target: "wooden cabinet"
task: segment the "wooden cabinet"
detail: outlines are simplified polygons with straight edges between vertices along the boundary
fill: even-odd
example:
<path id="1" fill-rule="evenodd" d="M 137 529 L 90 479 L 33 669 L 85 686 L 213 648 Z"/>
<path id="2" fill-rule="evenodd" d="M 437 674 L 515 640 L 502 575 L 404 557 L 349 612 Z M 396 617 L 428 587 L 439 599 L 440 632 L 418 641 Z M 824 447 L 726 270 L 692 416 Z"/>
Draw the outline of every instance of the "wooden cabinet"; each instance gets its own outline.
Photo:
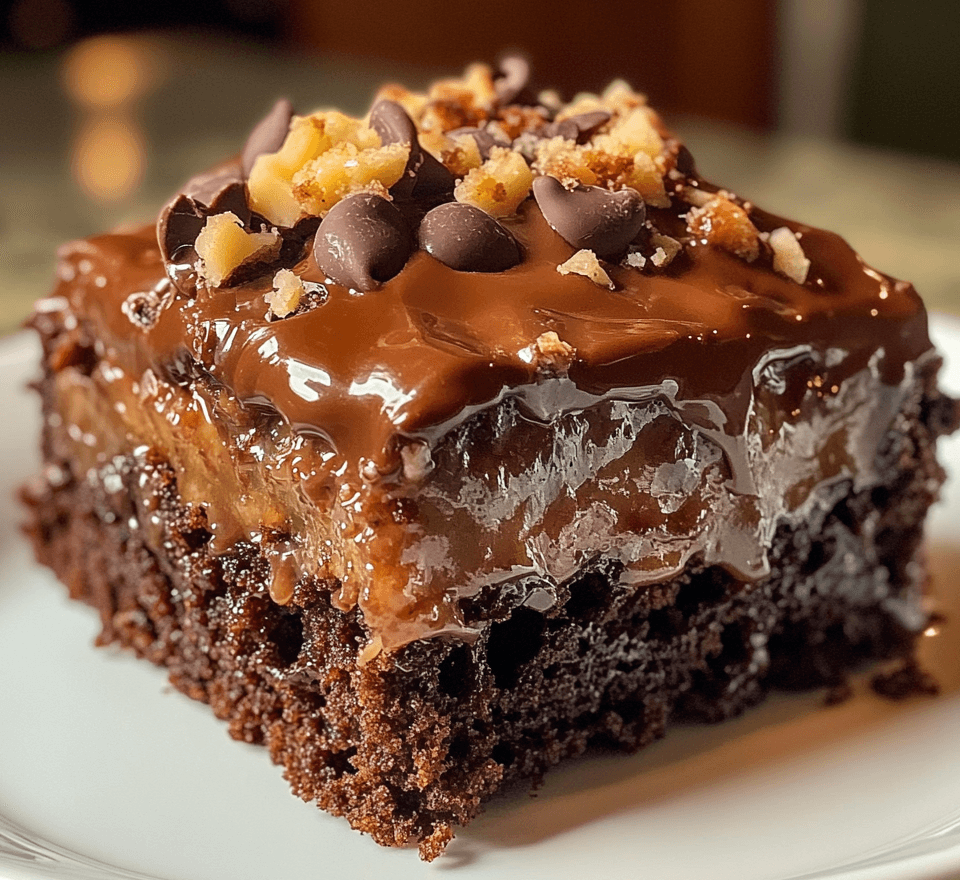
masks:
<path id="1" fill-rule="evenodd" d="M 776 34 L 776 9 L 773 0 L 675 0 L 593 3 L 559 0 L 549 3 L 502 0 L 466 4 L 441 0 L 422 0 L 416 3 L 385 3 L 380 0 L 352 0 L 348 5 L 327 0 L 291 0 L 287 10 L 290 39 L 310 48 L 454 72 L 473 60 L 494 60 L 503 50 L 522 49 L 532 60 L 538 82 L 570 94 L 583 88 L 599 89 L 614 77 L 623 77 L 648 94 L 655 106 L 671 112 L 689 113 L 767 128 L 774 123 Z"/>

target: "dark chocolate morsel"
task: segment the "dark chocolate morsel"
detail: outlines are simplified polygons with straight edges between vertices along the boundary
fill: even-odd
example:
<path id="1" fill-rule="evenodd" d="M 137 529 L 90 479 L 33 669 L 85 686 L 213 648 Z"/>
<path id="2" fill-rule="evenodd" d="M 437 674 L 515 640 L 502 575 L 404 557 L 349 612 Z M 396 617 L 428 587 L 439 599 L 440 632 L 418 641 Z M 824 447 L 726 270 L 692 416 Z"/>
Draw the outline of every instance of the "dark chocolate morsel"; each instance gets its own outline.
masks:
<path id="1" fill-rule="evenodd" d="M 681 144 L 678 149 L 676 154 L 675 165 L 678 171 L 685 176 L 690 177 L 695 177 L 697 173 L 695 162 L 693 155 L 685 145 Z"/>
<path id="2" fill-rule="evenodd" d="M 313 251 L 318 267 L 333 281 L 345 287 L 363 291 L 372 290 L 399 273 L 404 266 L 413 248 L 412 238 L 408 227 L 399 210 L 387 199 L 373 194 L 361 193 L 347 197 L 335 205 L 322 220 L 314 240 Z"/>
<path id="3" fill-rule="evenodd" d="M 574 248 L 591 250 L 600 258 L 612 258 L 620 256 L 645 223 L 645 206 L 642 198 L 636 190 L 628 188 L 613 192 L 595 186 L 578 186 L 572 190 L 566 189 L 560 181 L 550 176 L 540 176 L 533 181 L 533 194 L 547 223 Z"/>
<path id="4" fill-rule="evenodd" d="M 193 245 L 208 216 L 229 211 L 235 214 L 245 226 L 250 222 L 251 212 L 248 206 L 245 185 L 242 179 L 239 160 L 233 160 L 191 178 L 177 195 L 166 204 L 159 215 L 157 230 L 159 244 L 163 258 L 169 263 L 178 261 L 177 252 L 188 246 Z"/>
<path id="5" fill-rule="evenodd" d="M 239 161 L 234 160 L 191 178 L 184 186 L 181 192 L 200 206 L 208 214 L 222 213 L 228 211 L 232 212 L 246 224 L 250 216 L 250 210 L 248 206 L 245 186 Z"/>
<path id="6" fill-rule="evenodd" d="M 400 104 L 389 100 L 381 100 L 372 108 L 369 125 L 376 131 L 384 145 L 398 143 L 410 145 L 410 155 L 400 180 L 391 187 L 391 193 L 398 197 L 430 198 L 441 193 L 453 192 L 454 177 L 445 166 L 420 146 L 416 125 Z"/>
<path id="7" fill-rule="evenodd" d="M 378 134 L 383 145 L 399 143 L 419 147 L 417 140 L 417 129 L 415 124 L 401 105 L 391 100 L 381 100 L 372 108 L 370 116 L 370 125 Z"/>
<path id="8" fill-rule="evenodd" d="M 416 200 L 434 201 L 451 197 L 455 183 L 454 176 L 445 165 L 424 149 L 422 153 L 422 163 L 418 169 L 412 195 Z"/>
<path id="9" fill-rule="evenodd" d="M 417 173 L 423 163 L 423 153 L 419 145 L 416 126 L 402 106 L 391 100 L 381 100 L 372 108 L 370 116 L 370 127 L 376 131 L 384 146 L 398 143 L 408 145 L 410 153 L 401 178 L 391 187 L 392 194 L 401 198 L 411 196 L 416 183 Z"/>
<path id="10" fill-rule="evenodd" d="M 419 228 L 420 247 L 446 266 L 455 270 L 473 272 L 501 272 L 516 266 L 521 260 L 520 247 L 512 235 L 492 217 L 477 207 L 456 202 L 450 202 L 434 208 L 425 215 Z"/>
<path id="11" fill-rule="evenodd" d="M 275 152 L 280 149 L 288 133 L 293 114 L 292 104 L 285 98 L 281 98 L 275 104 L 268 114 L 255 126 L 248 137 L 241 154 L 242 171 L 244 178 L 248 177 L 256 159 L 260 155 Z"/>
<path id="12" fill-rule="evenodd" d="M 482 160 L 485 161 L 489 158 L 491 148 L 495 146 L 506 147 L 511 145 L 508 141 L 500 140 L 488 131 L 484 129 L 475 127 L 463 127 L 447 132 L 447 136 L 453 138 L 463 135 L 468 135 L 472 136 L 476 143 Z"/>
<path id="13" fill-rule="evenodd" d="M 572 116 L 558 122 L 552 122 L 543 127 L 540 132 L 543 137 L 548 138 L 559 136 L 582 144 L 587 142 L 593 134 L 611 118 L 611 114 L 605 111 L 592 111 Z"/>
<path id="14" fill-rule="evenodd" d="M 511 54 L 502 58 L 498 64 L 499 74 L 494 80 L 494 87 L 500 103 L 504 105 L 516 103 L 529 103 L 529 85 L 531 69 L 528 61 L 523 56 Z"/>
<path id="15" fill-rule="evenodd" d="M 199 210 L 195 202 L 187 196 L 181 193 L 164 206 L 159 216 L 157 226 L 157 237 L 162 257 L 168 263 L 175 262 L 177 253 L 184 247 L 193 245 L 203 226 L 206 218 Z"/>

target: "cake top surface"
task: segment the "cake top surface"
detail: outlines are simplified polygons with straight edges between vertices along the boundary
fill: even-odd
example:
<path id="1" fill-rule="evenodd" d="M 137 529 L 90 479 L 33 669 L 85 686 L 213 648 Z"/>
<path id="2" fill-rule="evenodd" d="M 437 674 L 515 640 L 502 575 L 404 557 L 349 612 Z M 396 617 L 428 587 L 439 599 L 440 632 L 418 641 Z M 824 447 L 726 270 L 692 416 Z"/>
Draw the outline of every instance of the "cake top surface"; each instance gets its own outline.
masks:
<path id="1" fill-rule="evenodd" d="M 743 376 L 765 351 L 800 345 L 843 349 L 852 372 L 882 348 L 881 373 L 893 385 L 906 362 L 929 347 L 922 308 L 913 288 L 867 268 L 840 237 L 772 216 L 699 178 L 690 155 L 640 96 L 622 83 L 564 102 L 554 93 L 532 91 L 525 63 L 511 57 L 497 71 L 477 64 L 458 79 L 437 82 L 423 94 L 388 85 L 362 120 L 329 110 L 299 117 L 281 100 L 254 130 L 238 157 L 193 179 L 163 209 L 156 230 L 105 235 L 80 245 L 79 258 L 95 262 L 96 284 L 72 288 L 111 330 L 114 344 L 166 369 L 201 369 L 246 402 L 274 409 L 300 433 L 322 436 L 346 466 L 378 478 L 403 472 L 404 450 L 432 444 L 477 411 L 513 395 L 530 417 L 543 421 L 610 396 L 634 400 L 671 381 L 681 399 L 718 401 L 735 433 L 746 411 L 732 404 Z"/>

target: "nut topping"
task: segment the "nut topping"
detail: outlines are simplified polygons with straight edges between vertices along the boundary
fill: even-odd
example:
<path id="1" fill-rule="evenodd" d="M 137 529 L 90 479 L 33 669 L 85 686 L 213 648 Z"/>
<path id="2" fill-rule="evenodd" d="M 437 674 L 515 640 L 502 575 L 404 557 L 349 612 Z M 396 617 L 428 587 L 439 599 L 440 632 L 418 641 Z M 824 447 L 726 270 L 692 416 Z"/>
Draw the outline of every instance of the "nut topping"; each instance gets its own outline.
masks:
<path id="1" fill-rule="evenodd" d="M 756 260 L 760 252 L 760 241 L 759 232 L 750 220 L 745 210 L 726 193 L 720 192 L 715 194 L 700 207 L 692 207 L 687 215 L 687 227 L 692 234 L 706 243 L 726 250 L 749 262 Z"/>
<path id="2" fill-rule="evenodd" d="M 681 243 L 672 237 L 657 233 L 653 233 L 650 237 L 650 243 L 654 250 L 650 258 L 651 261 L 656 268 L 664 268 L 672 262 L 682 249 Z"/>
<path id="3" fill-rule="evenodd" d="M 637 107 L 617 120 L 606 134 L 599 135 L 592 140 L 596 148 L 614 155 L 620 155 L 633 157 L 639 152 L 643 152 L 652 159 L 660 155 L 664 148 L 664 141 L 653 124 L 649 110 L 644 107 Z"/>
<path id="4" fill-rule="evenodd" d="M 303 216 L 323 216 L 338 202 L 349 194 L 370 189 L 388 189 L 399 180 L 405 169 L 411 146 L 398 143 L 383 146 L 377 133 L 363 122 L 335 111 L 329 111 L 306 117 L 296 117 L 279 151 L 260 155 L 254 163 L 248 181 L 251 208 L 278 226 L 291 227 Z"/>
<path id="5" fill-rule="evenodd" d="M 583 249 L 578 251 L 566 261 L 557 267 L 557 271 L 562 275 L 579 274 L 589 279 L 599 286 L 614 290 L 615 286 L 612 280 L 600 264 L 595 253 L 587 249 Z"/>
<path id="6" fill-rule="evenodd" d="M 456 178 L 463 178 L 473 169 L 478 168 L 489 156 L 489 151 L 485 157 L 481 150 L 477 139 L 472 136 L 473 129 L 457 129 L 447 134 L 436 132 L 427 132 L 421 135 L 421 144 L 436 159 Z"/>
<path id="7" fill-rule="evenodd" d="M 273 283 L 273 290 L 265 296 L 272 315 L 282 319 L 296 310 L 305 291 L 301 279 L 288 269 L 282 269 L 276 273 Z"/>
<path id="8" fill-rule="evenodd" d="M 506 272 L 523 260 L 519 243 L 497 220 L 515 215 L 531 194 L 548 224 L 578 252 L 559 267 L 563 274 L 581 274 L 608 288 L 613 284 L 598 260 L 608 260 L 648 272 L 665 268 L 685 246 L 674 237 L 662 234 L 648 208 L 690 207 L 686 215 L 688 233 L 702 243 L 717 246 L 749 262 L 758 258 L 763 241 L 769 240 L 777 272 L 802 283 L 809 268 L 797 239 L 786 229 L 761 236 L 745 209 L 731 194 L 701 189 L 691 154 L 665 128 L 644 97 L 617 80 L 600 94 L 581 94 L 566 105 L 556 93 L 532 91 L 527 61 L 510 56 L 496 72 L 484 65 L 470 66 L 462 77 L 437 81 L 423 94 L 397 86 L 384 87 L 365 120 L 328 110 L 295 117 L 289 101 L 279 100 L 248 137 L 241 158 L 193 180 L 162 212 L 157 231 L 164 260 L 186 266 L 193 261 L 193 246 L 213 215 L 235 217 L 227 226 L 219 219 L 205 235 L 200 265 L 208 286 L 236 282 L 238 268 L 275 258 L 274 276 L 301 259 L 305 238 L 319 226 L 313 245 L 318 265 L 331 279 L 357 290 L 370 290 L 399 273 L 416 244 L 455 271 Z M 272 318 L 295 311 L 293 281 L 274 287 Z M 243 230 L 257 215 L 280 231 L 256 233 Z"/>
<path id="9" fill-rule="evenodd" d="M 454 190 L 456 201 L 477 207 L 496 218 L 512 215 L 529 193 L 533 178 L 533 174 L 522 155 L 506 148 L 492 147 L 489 159 L 478 168 L 470 171 Z"/>
<path id="10" fill-rule="evenodd" d="M 780 227 L 770 232 L 768 240 L 773 252 L 773 266 L 774 270 L 799 284 L 805 283 L 810 267 L 810 261 L 805 255 L 800 242 L 794 232 L 787 227 Z"/>
<path id="11" fill-rule="evenodd" d="M 537 145 L 534 168 L 542 174 L 554 177 L 570 188 L 579 183 L 588 186 L 604 186 L 609 189 L 620 189 L 627 186 L 638 191 L 647 203 L 657 207 L 668 207 L 669 203 L 662 177 L 653 160 L 645 151 L 630 152 L 632 148 L 601 134 L 588 145 L 581 146 L 559 136 L 542 141 Z M 594 145 L 599 141 L 606 145 L 601 149 Z"/>
<path id="12" fill-rule="evenodd" d="M 576 351 L 574 347 L 561 339 L 555 331 L 547 331 L 539 335 L 534 344 L 522 350 L 518 353 L 521 359 L 536 366 L 539 371 L 549 374 L 565 374 L 575 359 Z"/>
<path id="13" fill-rule="evenodd" d="M 280 235 L 275 230 L 256 233 L 246 231 L 238 217 L 230 211 L 208 217 L 196 240 L 195 247 L 199 258 L 198 273 L 209 287 L 218 287 L 233 282 L 241 269 L 261 263 L 266 263 L 278 257 L 281 245 Z"/>

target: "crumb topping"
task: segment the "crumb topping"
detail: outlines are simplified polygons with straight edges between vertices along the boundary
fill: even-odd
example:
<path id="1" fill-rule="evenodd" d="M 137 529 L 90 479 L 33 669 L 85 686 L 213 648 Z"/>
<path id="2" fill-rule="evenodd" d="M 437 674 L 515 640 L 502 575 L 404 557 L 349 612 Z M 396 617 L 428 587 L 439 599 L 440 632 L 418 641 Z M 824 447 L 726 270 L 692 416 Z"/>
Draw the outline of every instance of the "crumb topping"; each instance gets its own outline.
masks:
<path id="1" fill-rule="evenodd" d="M 810 260 L 805 256 L 800 242 L 795 233 L 787 227 L 780 227 L 770 232 L 768 241 L 773 251 L 773 266 L 776 271 L 801 285 L 805 282 L 810 268 Z"/>
<path id="2" fill-rule="evenodd" d="M 600 264 L 596 254 L 592 250 L 583 249 L 577 252 L 566 261 L 557 267 L 557 271 L 562 275 L 576 274 L 584 276 L 600 286 L 614 289 L 615 285 L 609 276 Z"/>
<path id="3" fill-rule="evenodd" d="M 211 286 L 216 287 L 229 284 L 243 267 L 258 263 L 267 263 L 279 254 L 281 241 L 279 233 L 275 230 L 256 232 L 246 231 L 239 217 L 230 212 L 210 216 L 196 239 L 195 245 L 199 261 L 196 272 Z"/>

